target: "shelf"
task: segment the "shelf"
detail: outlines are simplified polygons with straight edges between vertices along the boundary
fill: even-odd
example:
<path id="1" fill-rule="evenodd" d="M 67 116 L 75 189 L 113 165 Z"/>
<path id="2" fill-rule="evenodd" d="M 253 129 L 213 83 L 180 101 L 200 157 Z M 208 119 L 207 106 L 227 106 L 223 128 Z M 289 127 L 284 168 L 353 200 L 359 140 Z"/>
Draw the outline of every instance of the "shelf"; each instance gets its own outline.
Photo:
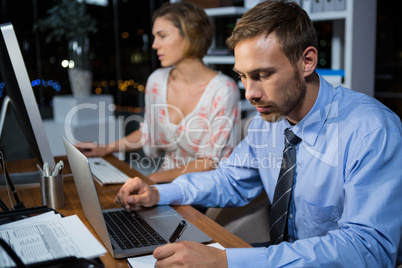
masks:
<path id="1" fill-rule="evenodd" d="M 216 56 L 208 55 L 204 57 L 203 60 L 205 64 L 234 64 L 235 62 L 235 57 L 233 56 Z"/>
<path id="2" fill-rule="evenodd" d="M 321 75 L 331 76 L 335 76 L 344 77 L 345 75 L 345 70 L 343 69 L 338 69 L 336 70 L 332 69 L 316 68 L 316 72 Z"/>
<path id="3" fill-rule="evenodd" d="M 210 17 L 235 16 L 240 16 L 244 14 L 248 9 L 243 7 L 233 6 L 229 6 L 231 7 L 226 7 L 210 8 L 204 9 L 207 15 Z M 308 12 L 310 17 L 313 21 L 320 21 L 329 20 L 346 19 L 347 17 L 347 11 L 345 10 L 335 10 L 333 11 L 312 12 Z"/>
<path id="4" fill-rule="evenodd" d="M 315 12 L 310 12 L 309 15 L 312 21 L 324 21 L 331 20 L 346 19 L 347 17 L 347 12 L 344 10 L 340 10 L 338 11 L 326 11 L 314 13 Z"/>
<path id="5" fill-rule="evenodd" d="M 225 16 L 230 16 L 243 15 L 247 10 L 247 9 L 243 7 L 231 6 L 230 7 L 226 7 L 210 8 L 205 9 L 206 14 L 210 17 Z"/>

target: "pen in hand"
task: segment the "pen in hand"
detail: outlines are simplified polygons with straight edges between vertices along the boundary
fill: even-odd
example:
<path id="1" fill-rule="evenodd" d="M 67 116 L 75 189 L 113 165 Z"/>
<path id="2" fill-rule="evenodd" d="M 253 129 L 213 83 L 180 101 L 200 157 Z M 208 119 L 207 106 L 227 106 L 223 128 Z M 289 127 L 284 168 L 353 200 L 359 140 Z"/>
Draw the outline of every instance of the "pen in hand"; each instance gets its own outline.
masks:
<path id="1" fill-rule="evenodd" d="M 178 224 L 178 225 L 173 233 L 169 239 L 170 244 L 171 243 L 173 243 L 178 239 L 179 239 L 182 234 L 186 228 L 187 226 L 187 222 L 183 220 Z"/>
<path id="2" fill-rule="evenodd" d="M 184 220 L 182 220 L 178 225 L 174 231 L 169 239 L 170 244 L 171 243 L 173 243 L 178 239 L 179 239 L 182 234 L 186 228 L 187 226 L 187 222 Z M 153 267 L 156 267 L 156 263 L 155 266 Z"/>

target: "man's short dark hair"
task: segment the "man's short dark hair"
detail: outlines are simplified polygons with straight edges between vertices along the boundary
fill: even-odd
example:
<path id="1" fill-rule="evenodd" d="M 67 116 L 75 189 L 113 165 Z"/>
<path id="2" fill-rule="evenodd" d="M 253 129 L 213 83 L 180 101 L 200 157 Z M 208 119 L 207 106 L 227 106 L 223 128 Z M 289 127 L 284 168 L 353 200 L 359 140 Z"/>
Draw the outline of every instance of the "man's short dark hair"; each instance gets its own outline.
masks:
<path id="1" fill-rule="evenodd" d="M 267 36 L 274 33 L 278 41 L 283 52 L 287 57 L 293 66 L 297 63 L 304 50 L 311 45 L 317 48 L 317 38 L 316 31 L 312 22 L 308 15 L 299 5 L 292 1 L 276 0 L 268 0 L 258 4 L 243 15 L 236 25 L 231 35 L 225 42 L 232 51 L 238 43 L 243 40 L 263 35 Z"/>

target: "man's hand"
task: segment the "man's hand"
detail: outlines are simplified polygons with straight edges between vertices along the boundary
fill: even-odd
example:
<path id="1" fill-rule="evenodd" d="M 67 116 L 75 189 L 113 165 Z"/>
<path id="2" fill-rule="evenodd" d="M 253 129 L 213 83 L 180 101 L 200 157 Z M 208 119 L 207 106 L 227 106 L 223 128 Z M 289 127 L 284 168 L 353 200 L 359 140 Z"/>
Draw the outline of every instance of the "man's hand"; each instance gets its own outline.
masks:
<path id="1" fill-rule="evenodd" d="M 132 179 L 128 179 L 125 183 L 121 188 L 115 198 L 115 202 L 126 209 L 135 209 L 136 205 L 140 205 L 146 207 L 150 207 L 156 205 L 159 201 L 159 193 L 157 189 L 153 187 L 150 187 L 147 183 L 143 182 L 140 178 L 136 177 Z"/>
<path id="2" fill-rule="evenodd" d="M 159 268 L 166 267 L 204 267 L 219 268 L 223 267 L 225 268 L 228 266 L 227 262 L 226 251 L 204 245 L 199 243 L 187 241 L 181 241 L 161 246 L 154 250 L 153 255 L 157 260 L 155 266 Z"/>

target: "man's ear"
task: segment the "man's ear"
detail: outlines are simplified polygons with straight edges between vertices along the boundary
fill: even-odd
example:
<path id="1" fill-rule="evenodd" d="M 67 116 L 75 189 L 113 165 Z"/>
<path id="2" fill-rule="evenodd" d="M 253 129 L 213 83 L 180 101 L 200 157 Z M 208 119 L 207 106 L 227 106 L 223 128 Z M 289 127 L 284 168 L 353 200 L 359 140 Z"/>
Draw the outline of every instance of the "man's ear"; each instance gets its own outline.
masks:
<path id="1" fill-rule="evenodd" d="M 313 73 L 316 67 L 317 63 L 318 53 L 316 48 L 312 46 L 308 46 L 310 47 L 306 48 L 302 55 L 302 56 L 304 67 L 303 72 L 304 70 L 304 77 L 307 77 Z"/>

